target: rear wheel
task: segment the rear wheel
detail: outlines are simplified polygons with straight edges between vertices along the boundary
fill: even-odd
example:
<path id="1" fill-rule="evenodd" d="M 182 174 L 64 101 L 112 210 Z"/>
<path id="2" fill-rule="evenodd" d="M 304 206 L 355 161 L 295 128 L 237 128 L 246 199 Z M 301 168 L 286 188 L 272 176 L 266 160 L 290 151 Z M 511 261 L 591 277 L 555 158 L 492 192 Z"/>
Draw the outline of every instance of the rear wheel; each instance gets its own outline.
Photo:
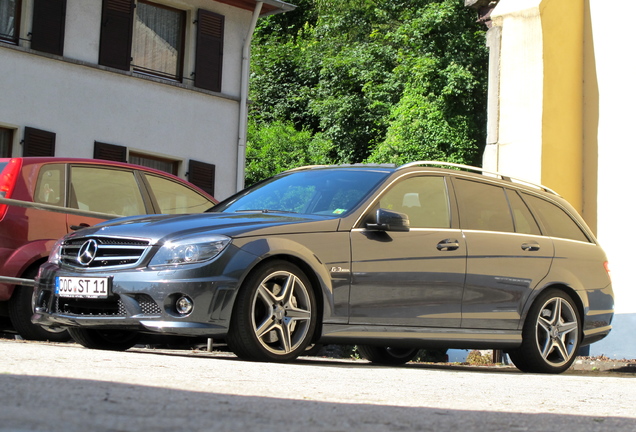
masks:
<path id="1" fill-rule="evenodd" d="M 33 340 L 57 342 L 66 342 L 71 338 L 66 329 L 54 329 L 31 323 L 31 318 L 34 312 L 33 307 L 34 306 L 33 297 L 34 288 L 31 286 L 20 285 L 16 286 L 8 305 L 11 322 L 14 328 L 22 338 L 29 340 Z M 26 279 L 33 279 L 36 277 L 38 268 L 31 268 L 21 276 Z"/>
<path id="2" fill-rule="evenodd" d="M 539 296 L 531 308 L 523 329 L 523 338 L 522 345 L 517 349 L 509 352 L 510 358 L 517 368 L 525 372 L 546 373 L 560 373 L 568 369 L 574 361 L 579 348 L 581 336 L 581 322 L 579 312 L 572 298 L 567 294 L 559 290 L 551 290 L 543 293 Z"/>
<path id="3" fill-rule="evenodd" d="M 399 365 L 404 364 L 412 360 L 417 354 L 419 350 L 411 348 L 375 347 L 377 346 L 365 346 L 357 345 L 358 352 L 362 358 L 371 361 L 369 362 L 385 365 Z"/>
<path id="4" fill-rule="evenodd" d="M 295 265 L 282 261 L 274 261 L 263 266 L 248 277 L 238 293 L 227 338 L 228 345 L 237 356 L 246 360 L 265 361 L 290 361 L 304 353 L 313 336 L 317 320 L 317 312 L 314 292 L 306 275 Z"/>
<path id="5" fill-rule="evenodd" d="M 116 351 L 124 351 L 136 345 L 139 340 L 139 334 L 133 331 L 115 330 L 104 330 L 77 328 L 69 328 L 68 331 L 75 341 L 87 348 L 94 349 Z"/>

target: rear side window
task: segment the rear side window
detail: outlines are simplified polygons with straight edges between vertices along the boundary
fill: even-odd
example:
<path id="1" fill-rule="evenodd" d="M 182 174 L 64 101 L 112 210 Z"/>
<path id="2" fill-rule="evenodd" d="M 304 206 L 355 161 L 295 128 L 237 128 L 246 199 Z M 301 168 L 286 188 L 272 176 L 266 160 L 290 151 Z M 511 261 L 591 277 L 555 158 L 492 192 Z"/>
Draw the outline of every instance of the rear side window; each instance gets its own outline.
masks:
<path id="1" fill-rule="evenodd" d="M 590 240 L 575 221 L 562 209 L 556 205 L 540 198 L 526 194 L 522 194 L 524 199 L 529 205 L 532 210 L 539 218 L 546 231 L 549 236 L 585 242 L 590 242 Z"/>
<path id="2" fill-rule="evenodd" d="M 146 179 L 159 206 L 159 212 L 164 214 L 202 213 L 214 205 L 207 198 L 177 182 L 156 176 L 152 175 L 146 175 Z"/>
<path id="3" fill-rule="evenodd" d="M 86 210 L 122 216 L 133 216 L 147 213 L 137 181 L 132 171 L 92 167 L 72 166 L 70 175 L 71 189 L 71 207 Z"/>
<path id="4" fill-rule="evenodd" d="M 462 229 L 471 230 L 478 230 L 508 232 L 514 232 L 514 227 L 509 205 L 503 188 L 496 186 L 467 180 L 457 179 L 454 183 L 458 200 L 460 221 Z"/>

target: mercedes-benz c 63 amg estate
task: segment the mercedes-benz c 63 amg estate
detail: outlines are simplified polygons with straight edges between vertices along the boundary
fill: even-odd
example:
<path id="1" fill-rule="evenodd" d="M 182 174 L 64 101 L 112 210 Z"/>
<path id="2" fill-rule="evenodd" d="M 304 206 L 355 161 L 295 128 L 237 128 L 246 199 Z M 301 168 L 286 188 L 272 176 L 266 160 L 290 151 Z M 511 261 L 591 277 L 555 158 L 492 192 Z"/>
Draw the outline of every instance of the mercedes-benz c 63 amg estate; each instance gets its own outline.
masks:
<path id="1" fill-rule="evenodd" d="M 59 241 L 36 281 L 34 323 L 68 329 L 76 341 L 88 348 L 124 350 L 135 345 L 141 332 L 222 338 L 240 358 L 261 361 L 291 361 L 313 343 L 358 344 L 360 355 L 376 363 L 399 364 L 411 360 L 420 348 L 488 348 L 505 350 L 519 370 L 559 374 L 571 365 L 580 347 L 602 339 L 610 332 L 614 303 L 606 256 L 582 218 L 564 199 L 549 189 L 476 168 L 438 162 L 416 162 L 398 167 L 374 166 L 305 167 L 282 173 L 244 190 L 202 214 L 129 217 L 73 232 Z"/>

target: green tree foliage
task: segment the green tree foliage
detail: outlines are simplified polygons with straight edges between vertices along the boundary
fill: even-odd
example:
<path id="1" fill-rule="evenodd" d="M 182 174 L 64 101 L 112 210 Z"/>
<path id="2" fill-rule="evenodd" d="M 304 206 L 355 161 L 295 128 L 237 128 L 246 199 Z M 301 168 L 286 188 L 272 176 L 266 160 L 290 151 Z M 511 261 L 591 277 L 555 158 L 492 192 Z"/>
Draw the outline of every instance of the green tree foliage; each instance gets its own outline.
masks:
<path id="1" fill-rule="evenodd" d="M 266 169 L 257 168 L 265 162 L 254 165 L 248 159 L 246 184 L 272 173 L 302 164 L 376 162 L 402 162 L 424 159 L 433 159 L 478 164 L 485 140 L 485 123 L 487 56 L 483 28 L 477 23 L 474 12 L 464 7 L 463 0 L 296 0 L 297 11 L 268 17 L 259 23 L 253 44 L 250 125 L 247 154 L 271 157 L 274 153 L 262 149 L 270 145 L 267 140 L 277 140 L 276 149 L 294 153 L 288 159 L 276 153 L 276 160 Z M 290 145 L 284 147 L 281 140 L 292 138 L 312 151 L 302 158 Z"/>
<path id="2" fill-rule="evenodd" d="M 276 121 L 272 123 L 257 125 L 251 121 L 248 128 L 248 133 L 251 142 L 246 151 L 246 175 L 245 184 L 249 185 L 278 173 L 294 167 L 316 164 L 326 164 L 330 162 L 327 157 L 330 151 L 331 143 L 319 134 L 313 134 L 307 130 L 297 131 L 293 124 Z"/>

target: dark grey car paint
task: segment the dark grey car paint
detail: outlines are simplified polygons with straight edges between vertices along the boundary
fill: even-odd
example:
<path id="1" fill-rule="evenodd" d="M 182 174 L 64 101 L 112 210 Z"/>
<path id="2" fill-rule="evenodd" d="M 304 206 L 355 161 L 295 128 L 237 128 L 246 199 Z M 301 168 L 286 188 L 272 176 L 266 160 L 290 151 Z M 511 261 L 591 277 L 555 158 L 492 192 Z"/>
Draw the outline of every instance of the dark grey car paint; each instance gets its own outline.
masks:
<path id="1" fill-rule="evenodd" d="M 361 222 L 372 207 L 374 200 L 370 199 L 342 218 L 268 213 L 207 214 L 184 216 L 129 218 L 117 224 L 111 223 L 83 230 L 70 235 L 76 237 L 107 236 L 147 238 L 157 248 L 168 239 L 195 233 L 219 233 L 233 238 L 227 250 L 210 262 L 165 269 L 144 268 L 151 256 L 137 269 L 84 272 L 91 275 L 113 277 L 113 291 L 123 297 L 132 310 L 141 310 L 136 306 L 138 294 L 152 294 L 162 308 L 161 314 L 140 314 L 118 318 L 90 317 L 49 313 L 52 299 L 46 305 L 40 304 L 33 321 L 48 326 L 65 325 L 104 328 L 114 325 L 132 329 L 172 334 L 222 337 L 227 333 L 236 292 L 250 271 L 266 259 L 277 257 L 292 261 L 302 268 L 316 289 L 321 311 L 316 342 L 379 343 L 395 346 L 478 348 L 514 348 L 520 344 L 523 323 L 534 298 L 547 287 L 558 286 L 572 294 L 580 305 L 584 322 L 582 345 L 598 340 L 610 331 L 613 312 L 613 294 L 606 272 L 597 268 L 606 259 L 598 244 L 506 233 L 460 231 L 457 219 L 450 230 L 412 230 L 408 232 L 382 232 L 366 230 Z M 78 270 L 47 263 L 40 270 L 37 293 L 53 290 L 55 276 L 84 274 Z M 180 317 L 167 307 L 174 295 L 188 294 L 195 300 L 195 310 L 188 317 Z M 403 173 L 394 173 L 385 182 L 381 189 Z M 491 181 L 481 176 L 457 173 L 481 181 Z M 539 244 L 538 250 L 523 249 L 528 243 Z M 452 248 L 438 247 L 442 242 L 450 243 Z"/>
<path id="2" fill-rule="evenodd" d="M 350 301 L 351 313 L 350 324 L 393 325 L 423 327 L 438 327 L 459 328 L 461 323 L 461 308 L 466 268 L 466 244 L 460 230 L 412 230 L 408 232 L 374 232 L 358 229 L 351 232 L 352 254 L 351 270 L 352 280 Z M 449 238 L 457 241 L 457 247 L 440 249 L 439 245 Z"/>
<path id="3" fill-rule="evenodd" d="M 467 266 L 466 281 L 462 303 L 462 328 L 473 328 L 518 329 L 524 305 L 532 292 L 549 272 L 554 254 L 554 250 L 551 238 L 511 233 L 464 231 L 469 251 Z M 525 244 L 537 244 L 537 249 L 530 250 L 524 247 Z"/>

